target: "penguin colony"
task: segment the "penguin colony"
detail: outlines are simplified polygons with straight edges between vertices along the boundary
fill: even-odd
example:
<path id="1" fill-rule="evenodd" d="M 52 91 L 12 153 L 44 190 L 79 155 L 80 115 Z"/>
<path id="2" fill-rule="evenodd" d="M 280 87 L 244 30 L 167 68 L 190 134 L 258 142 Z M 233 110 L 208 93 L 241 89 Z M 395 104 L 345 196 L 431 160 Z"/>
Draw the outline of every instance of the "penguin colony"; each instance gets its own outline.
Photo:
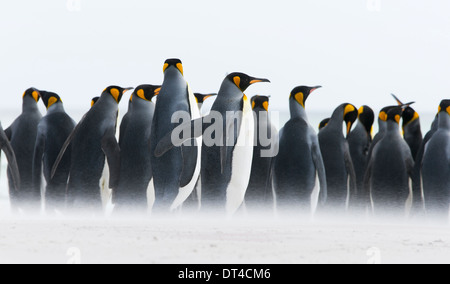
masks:
<path id="1" fill-rule="evenodd" d="M 289 96 L 290 119 L 279 132 L 272 123 L 269 113 L 269 96 L 256 96 L 250 99 L 243 93 L 252 85 L 258 83 L 271 83 L 268 79 L 252 77 L 242 73 L 232 73 L 226 76 L 218 93 L 204 94 L 194 93 L 185 79 L 182 62 L 178 59 L 168 59 L 163 66 L 164 80 L 163 85 L 140 85 L 130 95 L 128 112 L 121 122 L 119 139 L 115 138 L 118 125 L 118 106 L 126 92 L 134 89 L 115 86 L 107 87 L 100 96 L 92 99 L 91 108 L 77 125 L 66 112 L 61 98 L 55 93 L 30 88 L 23 94 L 23 112 L 6 131 L 0 126 L 0 148 L 7 156 L 10 200 L 13 212 L 35 213 L 44 208 L 48 214 L 78 210 L 100 215 L 109 201 L 114 205 L 114 212 L 140 214 L 148 213 L 161 214 L 191 210 L 232 215 L 240 211 L 251 213 L 266 212 L 319 214 L 323 212 L 384 215 L 391 214 L 408 217 L 426 214 L 435 220 L 448 221 L 450 205 L 450 100 L 442 100 L 431 131 L 423 138 L 418 113 L 411 107 L 413 103 L 403 104 L 396 96 L 397 104 L 382 109 L 378 117 L 379 133 L 373 138 L 374 111 L 368 106 L 357 108 L 349 102 L 338 106 L 331 116 L 320 124 L 318 133 L 309 123 L 306 111 L 307 98 L 322 86 L 294 88 Z M 202 113 L 201 106 L 208 97 L 216 97 L 210 113 Z M 41 98 L 47 110 L 46 116 L 42 117 L 37 106 Z"/>

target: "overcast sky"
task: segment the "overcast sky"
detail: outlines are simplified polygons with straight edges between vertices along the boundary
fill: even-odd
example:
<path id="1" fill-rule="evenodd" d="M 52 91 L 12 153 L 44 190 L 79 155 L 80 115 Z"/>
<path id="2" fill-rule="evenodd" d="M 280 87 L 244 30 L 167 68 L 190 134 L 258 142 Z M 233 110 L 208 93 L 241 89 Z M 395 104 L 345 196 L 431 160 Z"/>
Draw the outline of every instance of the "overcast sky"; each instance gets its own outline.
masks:
<path id="1" fill-rule="evenodd" d="M 450 97 L 450 0 L 347 0 L 343 1 L 329 0 L 232 0 L 222 1 L 200 0 L 174 0 L 154 1 L 132 0 L 20 0 L 0 2 L 0 109 L 13 108 L 20 110 L 22 93 L 30 86 L 57 92 L 61 95 L 68 111 L 88 108 L 91 98 L 99 95 L 106 86 L 116 84 L 126 87 L 147 83 L 160 84 L 163 78 L 162 69 L 164 60 L 173 56 L 182 59 L 186 77 L 195 92 L 217 92 L 227 72 L 239 71 L 272 80 L 272 84 L 261 84 L 246 91 L 249 96 L 256 94 L 272 95 L 272 108 L 287 109 L 289 92 L 297 85 L 323 85 L 323 89 L 316 92 L 307 103 L 308 110 L 332 111 L 339 104 L 349 102 L 359 106 L 366 103 L 377 109 L 393 102 L 388 95 L 393 92 L 406 101 L 417 101 L 416 109 L 423 112 L 435 112 L 441 99 Z M 127 102 L 123 101 L 121 107 L 126 109 Z"/>

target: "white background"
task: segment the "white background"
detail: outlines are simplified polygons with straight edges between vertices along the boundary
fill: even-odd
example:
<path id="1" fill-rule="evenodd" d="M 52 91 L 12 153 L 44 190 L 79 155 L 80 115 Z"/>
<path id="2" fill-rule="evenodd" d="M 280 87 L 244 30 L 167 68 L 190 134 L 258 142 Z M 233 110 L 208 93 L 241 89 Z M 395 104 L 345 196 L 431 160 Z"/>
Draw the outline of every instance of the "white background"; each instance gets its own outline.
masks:
<path id="1" fill-rule="evenodd" d="M 196 92 L 217 92 L 227 72 L 242 71 L 254 76 L 270 78 L 273 83 L 250 87 L 248 95 L 261 94 L 272 95 L 272 109 L 287 109 L 287 96 L 296 85 L 324 85 L 323 89 L 316 92 L 307 104 L 308 110 L 331 111 L 342 102 L 350 102 L 356 105 L 369 104 L 376 109 L 393 103 L 389 95 L 395 93 L 406 101 L 417 101 L 416 109 L 423 112 L 435 112 L 441 99 L 450 97 L 450 2 L 446 0 L 421 1 L 415 0 L 292 0 L 269 1 L 265 0 L 229 0 L 225 1 L 187 0 L 146 1 L 140 0 L 27 0 L 0 2 L 0 109 L 13 108 L 20 112 L 21 98 L 24 90 L 30 86 L 58 92 L 62 97 L 67 109 L 88 109 L 91 98 L 99 95 L 106 86 L 116 84 L 126 87 L 145 83 L 160 84 L 163 78 L 162 67 L 166 58 L 175 57 L 183 59 L 186 78 Z M 125 99 L 120 107 L 127 108 Z"/>

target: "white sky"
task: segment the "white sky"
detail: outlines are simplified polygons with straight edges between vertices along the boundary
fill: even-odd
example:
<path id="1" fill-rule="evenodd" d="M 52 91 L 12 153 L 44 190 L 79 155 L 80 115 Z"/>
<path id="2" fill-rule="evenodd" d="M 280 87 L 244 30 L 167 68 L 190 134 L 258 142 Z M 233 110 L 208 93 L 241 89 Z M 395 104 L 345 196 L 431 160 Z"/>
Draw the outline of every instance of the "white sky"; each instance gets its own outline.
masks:
<path id="1" fill-rule="evenodd" d="M 134 87 L 142 83 L 160 84 L 163 78 L 162 69 L 164 60 L 173 56 L 183 60 L 186 78 L 196 92 L 217 92 L 226 73 L 238 71 L 272 80 L 272 84 L 263 84 L 251 87 L 246 94 L 250 96 L 256 94 L 272 95 L 272 108 L 287 109 L 289 92 L 297 85 L 324 85 L 323 89 L 313 95 L 306 106 L 311 110 L 331 111 L 342 102 L 350 102 L 358 106 L 367 103 L 376 109 L 394 102 L 389 96 L 392 92 L 407 101 L 417 100 L 416 109 L 423 112 L 435 112 L 441 99 L 450 98 L 450 0 L 347 0 L 343 1 L 329 0 L 232 0 L 222 1 L 200 0 L 166 0 L 162 1 L 124 0 L 68 0 L 82 3 L 78 12 L 76 2 L 71 9 L 67 9 L 67 0 L 9 0 L 0 2 L 0 108 L 20 108 L 22 91 L 31 86 L 57 92 L 62 96 L 67 110 L 88 108 L 91 98 L 99 95 L 106 86 L 114 84 Z M 377 3 L 369 10 L 367 1 L 380 2 L 380 12 Z M 120 106 L 126 109 L 125 99 Z"/>

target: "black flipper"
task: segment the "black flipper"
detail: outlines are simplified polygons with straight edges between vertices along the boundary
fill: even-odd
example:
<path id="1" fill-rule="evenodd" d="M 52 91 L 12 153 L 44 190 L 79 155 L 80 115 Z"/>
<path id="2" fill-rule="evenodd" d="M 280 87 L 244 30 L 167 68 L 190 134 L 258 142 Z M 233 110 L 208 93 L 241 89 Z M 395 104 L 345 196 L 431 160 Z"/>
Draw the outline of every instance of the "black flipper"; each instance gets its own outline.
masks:
<path id="1" fill-rule="evenodd" d="M 185 123 L 175 128 L 175 130 L 169 133 L 159 141 L 154 153 L 157 158 L 161 157 L 175 147 L 179 147 L 187 141 L 189 140 L 198 138 L 202 136 L 206 126 L 203 122 L 203 117 L 198 119 L 194 120 L 189 123 Z M 190 137 L 182 137 L 185 139 L 183 140 L 178 137 L 175 142 L 172 138 L 173 133 L 176 129 L 177 134 L 184 133 L 190 133 Z"/>
<path id="2" fill-rule="evenodd" d="M 197 164 L 198 157 L 199 153 L 198 152 L 197 141 L 193 139 L 192 144 L 194 146 L 188 146 L 182 145 L 181 148 L 182 155 L 183 161 L 183 167 L 180 182 L 180 187 L 183 188 L 185 187 L 191 182 L 194 175 Z"/>
<path id="3" fill-rule="evenodd" d="M 115 136 L 115 128 L 110 128 L 105 134 L 101 142 L 102 146 L 102 150 L 106 156 L 109 167 L 110 173 L 110 179 L 109 184 L 110 188 L 117 188 L 120 178 L 120 149 L 119 145 Z"/>
<path id="4" fill-rule="evenodd" d="M 79 130 L 80 127 L 83 123 L 87 115 L 88 114 L 84 115 L 80 122 L 78 124 L 66 140 L 52 168 L 51 176 L 51 180 L 54 177 L 61 161 L 63 159 L 64 155 L 71 143 L 75 136 Z"/>
<path id="5" fill-rule="evenodd" d="M 19 170 L 14 151 L 12 148 L 7 134 L 0 125 L 0 156 L 2 150 L 5 154 L 8 161 L 8 167 L 12 176 L 13 182 L 16 191 L 20 189 L 20 175 Z M 12 135 L 10 133 L 9 137 Z"/>
<path id="6" fill-rule="evenodd" d="M 313 143 L 311 151 L 312 151 L 312 157 L 317 173 L 320 185 L 320 188 L 319 203 L 322 207 L 326 204 L 327 198 L 327 184 L 325 166 L 323 160 L 323 159 L 318 141 L 316 142 L 318 143 Z"/>

